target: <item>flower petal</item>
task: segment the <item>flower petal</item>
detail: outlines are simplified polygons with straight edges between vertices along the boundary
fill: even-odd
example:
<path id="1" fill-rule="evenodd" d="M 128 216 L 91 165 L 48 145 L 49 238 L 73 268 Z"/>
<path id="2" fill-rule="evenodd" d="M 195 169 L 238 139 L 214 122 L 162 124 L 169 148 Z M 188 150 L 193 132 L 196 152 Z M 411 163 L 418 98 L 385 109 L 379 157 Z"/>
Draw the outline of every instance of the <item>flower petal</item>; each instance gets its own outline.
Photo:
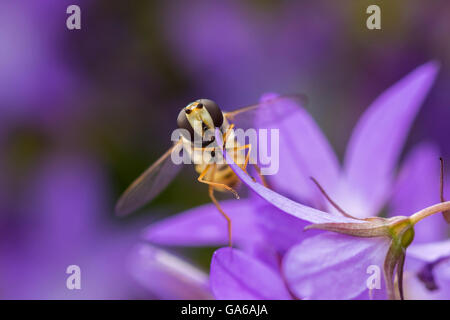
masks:
<path id="1" fill-rule="evenodd" d="M 178 257 L 158 248 L 145 244 L 139 244 L 133 249 L 128 261 L 128 267 L 132 276 L 142 285 L 155 295 L 158 299 L 211 299 L 212 296 L 209 290 L 209 282 L 207 274 Z"/>
<path id="2" fill-rule="evenodd" d="M 449 240 L 420 244 L 413 244 L 408 248 L 407 253 L 408 256 L 417 259 L 430 263 L 435 261 L 443 257 L 450 257 L 450 238 Z"/>
<path id="3" fill-rule="evenodd" d="M 380 95 L 362 116 L 354 130 L 348 146 L 345 158 L 345 170 L 350 187 L 348 200 L 355 197 L 361 197 L 363 203 L 369 204 L 370 209 L 363 212 L 357 212 L 357 208 L 352 208 L 350 203 L 342 203 L 342 206 L 358 217 L 366 217 L 376 214 L 381 208 L 388 193 L 393 171 L 412 123 L 435 78 L 439 67 L 436 62 L 429 62 L 419 67 Z"/>
<path id="4" fill-rule="evenodd" d="M 299 201 L 324 200 L 310 179 L 311 176 L 316 178 L 325 186 L 331 187 L 337 183 L 340 167 L 336 156 L 327 139 L 312 118 L 303 107 L 291 99 L 274 99 L 267 113 L 263 112 L 256 113 L 256 128 L 275 129 L 279 130 L 279 169 L 277 173 L 270 177 L 271 184 L 277 191 L 290 196 Z M 280 120 L 274 123 L 266 120 L 275 117 Z M 267 98 L 263 96 L 261 100 L 265 101 L 274 97 Z"/>
<path id="5" fill-rule="evenodd" d="M 407 157 L 398 176 L 394 189 L 394 193 L 389 210 L 390 216 L 399 215 L 403 215 L 408 216 L 426 207 L 430 206 L 439 202 L 439 152 L 437 147 L 433 144 L 424 144 L 416 146 Z M 447 224 L 441 215 L 433 215 L 423 220 L 415 226 L 415 243 L 436 241 L 444 238 L 446 234 Z"/>
<path id="6" fill-rule="evenodd" d="M 255 222 L 265 240 L 266 247 L 273 247 L 280 256 L 284 255 L 286 251 L 296 244 L 300 243 L 306 237 L 310 237 L 323 231 L 312 230 L 307 232 L 304 230 L 307 225 L 311 225 L 307 222 L 299 219 L 278 209 L 268 203 L 258 208 L 258 216 Z"/>
<path id="7" fill-rule="evenodd" d="M 389 238 L 358 238 L 332 233 L 324 233 L 307 239 L 300 244 L 292 248 L 285 256 L 283 262 L 283 271 L 290 290 L 297 296 L 309 299 L 350 299 L 361 295 L 364 291 L 368 291 L 367 282 L 371 275 L 369 267 L 376 268 L 380 271 L 379 275 L 382 276 L 384 259 L 389 247 Z M 380 279 L 381 288 L 385 287 L 384 280 Z"/>
<path id="8" fill-rule="evenodd" d="M 266 300 L 268 299 L 275 300 L 292 299 L 284 284 L 282 279 L 278 273 L 265 264 L 238 250 L 230 248 L 223 248 L 216 251 L 212 257 L 210 276 L 211 289 L 216 299 L 251 300 Z"/>
<path id="9" fill-rule="evenodd" d="M 228 239 L 227 222 L 221 214 L 213 204 L 205 204 L 151 225 L 144 231 L 143 235 L 144 239 L 156 244 L 183 246 L 220 246 L 228 243 Z M 257 239 L 259 239 L 259 232 L 253 223 L 256 210 L 256 206 L 255 199 L 241 199 L 239 200 L 229 200 L 220 202 L 221 207 L 230 217 L 232 221 L 233 241 L 239 244 Z"/>
<path id="10" fill-rule="evenodd" d="M 342 222 L 346 222 L 359 223 L 363 221 L 348 218 L 334 214 L 328 213 L 302 205 L 287 198 L 275 192 L 252 180 L 252 178 L 245 173 L 239 166 L 235 164 L 233 160 L 226 151 L 219 147 L 219 152 L 222 152 L 225 157 L 227 164 L 230 166 L 240 179 L 240 180 L 261 197 L 279 209 L 300 219 L 313 223 Z M 219 145 L 223 145 L 223 141 L 220 130 L 216 129 L 216 135 L 215 133 L 216 140 Z"/>

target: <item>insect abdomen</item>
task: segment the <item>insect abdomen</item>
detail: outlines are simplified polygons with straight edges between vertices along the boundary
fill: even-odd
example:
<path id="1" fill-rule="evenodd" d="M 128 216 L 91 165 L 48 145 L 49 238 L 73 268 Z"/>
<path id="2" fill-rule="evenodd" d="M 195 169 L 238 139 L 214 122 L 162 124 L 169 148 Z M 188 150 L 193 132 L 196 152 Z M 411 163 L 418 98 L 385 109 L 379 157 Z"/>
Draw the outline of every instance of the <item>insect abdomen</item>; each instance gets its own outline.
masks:
<path id="1" fill-rule="evenodd" d="M 239 181 L 238 177 L 236 175 L 229 165 L 219 165 L 216 170 L 215 175 L 213 178 L 215 182 L 222 183 L 227 185 L 231 187 L 234 187 Z M 226 191 L 222 188 L 220 188 L 219 191 Z"/>
<path id="2" fill-rule="evenodd" d="M 215 170 L 212 168 L 208 169 L 210 170 L 206 176 L 206 180 L 217 183 L 224 184 L 230 187 L 234 187 L 239 181 L 239 179 L 230 167 L 226 164 L 217 164 Z M 203 164 L 195 165 L 195 169 L 199 174 L 207 167 Z M 218 191 L 226 191 L 224 187 L 213 186 L 214 189 Z"/>

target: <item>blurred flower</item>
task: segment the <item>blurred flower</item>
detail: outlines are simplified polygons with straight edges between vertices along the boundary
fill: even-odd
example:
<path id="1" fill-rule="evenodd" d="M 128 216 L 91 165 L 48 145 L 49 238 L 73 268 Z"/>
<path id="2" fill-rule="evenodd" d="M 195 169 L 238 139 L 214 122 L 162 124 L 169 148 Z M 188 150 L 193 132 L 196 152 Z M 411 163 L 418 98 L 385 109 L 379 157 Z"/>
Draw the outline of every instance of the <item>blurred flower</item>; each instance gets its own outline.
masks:
<path id="1" fill-rule="evenodd" d="M 0 37 L 2 44 L 0 51 L 0 99 L 1 103 L 0 112 L 4 121 L 11 117 L 20 118 L 25 116 L 29 120 L 51 118 L 61 114 L 61 110 L 67 110 L 64 106 L 70 106 L 70 103 L 60 103 L 68 100 L 68 95 L 73 91 L 76 80 L 75 73 L 68 63 L 61 47 L 60 35 L 67 31 L 65 24 L 64 16 L 67 7 L 70 3 L 66 1 L 51 1 L 45 0 L 38 3 L 33 1 L 11 2 L 1 2 L 0 7 Z M 60 17 L 60 19 L 50 18 L 49 17 Z"/>
<path id="2" fill-rule="evenodd" d="M 157 248 L 146 244 L 138 244 L 132 251 L 129 258 L 129 270 L 132 276 L 159 299 L 169 299 L 173 300 L 178 299 L 193 299 L 200 300 L 212 298 L 209 288 L 209 279 L 207 274 L 180 258 L 163 250 Z"/>
<path id="3" fill-rule="evenodd" d="M 230 248 L 223 248 L 216 251 L 213 256 L 211 264 L 211 288 L 214 295 L 217 299 L 242 300 L 287 300 L 292 298 L 283 281 L 278 272 L 264 263 L 238 250 Z"/>
<path id="4" fill-rule="evenodd" d="M 413 299 L 450 299 L 450 240 L 447 240 L 422 244 L 411 245 L 408 251 L 409 260 L 406 261 L 409 271 L 405 276 L 405 280 L 406 298 Z"/>
<path id="5" fill-rule="evenodd" d="M 124 261 L 136 239 L 137 228 L 132 227 L 122 230 L 107 221 L 107 181 L 95 161 L 68 156 L 56 155 L 48 158 L 38 169 L 34 178 L 29 181 L 29 187 L 20 205 L 11 209 L 16 211 L 0 224 L 0 257 L 0 296 L 4 299 L 121 299 L 144 297 L 149 295 L 127 275 Z M 66 267 L 75 264 L 81 268 L 81 290 L 70 290 L 66 288 Z"/>
<path id="6" fill-rule="evenodd" d="M 129 262 L 129 269 L 133 277 L 148 289 L 160 298 L 169 299 L 208 299 L 212 298 L 209 281 L 209 277 L 195 266 L 180 257 L 175 256 L 164 250 L 147 245 L 138 245 L 131 255 Z M 143 238 L 153 244 L 169 246 L 208 246 L 223 245 L 228 243 L 228 237 L 225 220 L 219 215 L 215 206 L 211 204 L 207 204 L 153 224 L 144 230 Z M 253 215 L 257 213 L 254 200 L 259 200 L 255 198 L 238 201 L 229 200 L 221 203 L 222 208 L 228 213 L 233 221 L 234 242 L 240 246 L 250 249 L 259 241 L 259 231 L 253 224 Z"/>
<path id="7" fill-rule="evenodd" d="M 302 79 L 306 79 L 311 71 L 322 66 L 326 58 L 326 53 L 334 48 L 338 42 L 334 36 L 340 16 L 339 7 L 318 1 L 313 4 L 289 2 L 273 4 L 273 8 L 269 9 L 260 5 L 250 5 L 237 1 L 192 1 L 188 3 L 167 2 L 164 31 L 167 36 L 172 53 L 179 67 L 187 73 L 193 81 L 193 89 L 226 105 L 240 101 L 250 101 L 266 90 L 294 92 Z"/>

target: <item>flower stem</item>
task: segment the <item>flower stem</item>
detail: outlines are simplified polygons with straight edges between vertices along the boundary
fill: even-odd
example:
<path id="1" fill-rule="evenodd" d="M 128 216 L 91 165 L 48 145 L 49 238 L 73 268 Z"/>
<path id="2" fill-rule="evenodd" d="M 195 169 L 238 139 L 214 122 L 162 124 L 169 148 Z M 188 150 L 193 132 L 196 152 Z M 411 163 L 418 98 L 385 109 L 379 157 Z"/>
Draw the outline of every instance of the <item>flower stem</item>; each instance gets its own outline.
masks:
<path id="1" fill-rule="evenodd" d="M 428 207 L 421 210 L 415 213 L 409 217 L 409 219 L 413 225 L 414 224 L 427 217 L 437 213 L 445 211 L 450 210 L 450 201 L 446 201 L 446 202 L 439 203 Z"/>

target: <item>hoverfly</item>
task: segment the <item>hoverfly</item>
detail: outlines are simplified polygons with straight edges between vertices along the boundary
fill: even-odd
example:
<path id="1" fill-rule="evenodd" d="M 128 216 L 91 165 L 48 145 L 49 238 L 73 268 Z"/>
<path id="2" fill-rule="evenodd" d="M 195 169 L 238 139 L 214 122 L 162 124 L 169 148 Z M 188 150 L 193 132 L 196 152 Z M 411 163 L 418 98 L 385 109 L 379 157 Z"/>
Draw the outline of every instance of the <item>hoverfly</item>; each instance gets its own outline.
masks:
<path id="1" fill-rule="evenodd" d="M 136 210 L 154 198 L 175 178 L 181 167 L 172 161 L 171 154 L 183 147 L 183 151 L 195 149 L 193 137 L 197 135 L 203 138 L 206 130 L 214 130 L 218 127 L 223 135 L 224 147 L 228 150 L 228 141 L 233 141 L 232 151 L 226 151 L 232 155 L 238 165 L 246 172 L 250 156 L 251 144 L 238 145 L 233 138 L 233 128 L 237 126 L 243 129 L 251 128 L 256 118 L 260 119 L 259 125 L 269 125 L 290 116 L 278 107 L 283 99 L 298 101 L 302 103 L 307 99 L 302 95 L 293 95 L 291 96 L 279 96 L 258 104 L 248 106 L 229 112 L 223 112 L 214 101 L 207 99 L 199 99 L 189 104 L 180 111 L 177 120 L 178 129 L 183 129 L 190 133 L 190 136 L 181 135 L 178 141 L 128 187 L 118 201 L 115 209 L 117 215 L 126 215 Z M 230 218 L 222 209 L 214 194 L 214 191 L 230 191 L 236 198 L 240 198 L 234 188 L 239 183 L 239 178 L 226 163 L 218 163 L 214 153 L 214 148 L 211 148 L 211 156 L 209 160 L 200 157 L 192 160 L 198 175 L 198 181 L 208 185 L 208 192 L 210 198 L 227 222 L 229 245 L 231 246 L 232 231 Z M 262 182 L 266 184 L 257 164 L 253 164 Z M 203 145 L 199 148 L 204 151 L 208 151 L 208 147 Z M 194 125 L 195 120 L 202 125 Z M 207 142 L 213 142 L 213 138 Z"/>

